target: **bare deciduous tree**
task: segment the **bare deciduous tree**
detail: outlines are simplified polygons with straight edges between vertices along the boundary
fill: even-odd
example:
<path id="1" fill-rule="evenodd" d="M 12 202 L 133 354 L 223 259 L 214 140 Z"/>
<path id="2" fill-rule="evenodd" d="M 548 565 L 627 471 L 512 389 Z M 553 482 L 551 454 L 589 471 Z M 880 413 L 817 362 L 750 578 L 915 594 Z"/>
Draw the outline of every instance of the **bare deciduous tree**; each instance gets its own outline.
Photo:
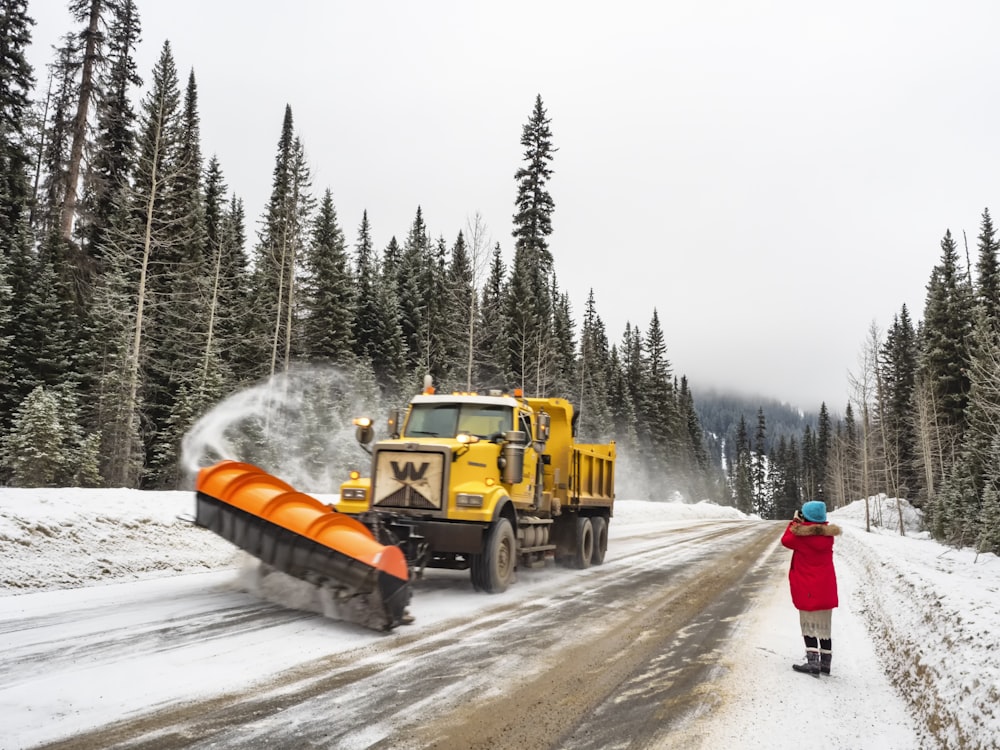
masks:
<path id="1" fill-rule="evenodd" d="M 859 359 L 860 370 L 857 374 L 849 373 L 849 381 L 852 391 L 852 399 L 857 407 L 861 421 L 860 429 L 861 445 L 861 489 L 865 502 L 866 530 L 870 531 L 871 523 L 871 514 L 872 478 L 874 459 L 875 442 L 873 434 L 874 426 L 871 411 L 875 387 L 874 382 L 877 369 L 877 355 L 880 337 L 877 325 L 873 322 L 869 329 L 869 334 Z"/>
<path id="2" fill-rule="evenodd" d="M 477 308 L 482 281 L 488 273 L 491 258 L 490 241 L 486 224 L 478 210 L 471 219 L 467 221 L 467 248 L 472 278 L 472 293 L 469 300 L 467 336 L 466 390 L 472 390 L 476 333 Z"/>
<path id="3" fill-rule="evenodd" d="M 67 242 L 71 241 L 77 202 L 77 186 L 79 182 L 87 133 L 90 104 L 95 92 L 96 68 L 102 57 L 104 37 L 101 31 L 101 17 L 106 5 L 105 0 L 89 0 L 89 7 L 80 2 L 74 9 L 81 17 L 87 20 L 86 30 L 82 34 L 84 41 L 83 60 L 77 109 L 74 121 L 72 143 L 67 171 L 60 225 L 61 235 Z"/>

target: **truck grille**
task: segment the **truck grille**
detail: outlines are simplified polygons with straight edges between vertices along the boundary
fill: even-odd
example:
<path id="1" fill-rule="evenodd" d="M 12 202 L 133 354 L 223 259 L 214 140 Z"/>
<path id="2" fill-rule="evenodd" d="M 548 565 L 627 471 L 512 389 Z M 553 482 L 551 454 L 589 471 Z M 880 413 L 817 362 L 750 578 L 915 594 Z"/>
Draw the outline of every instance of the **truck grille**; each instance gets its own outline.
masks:
<path id="1" fill-rule="evenodd" d="M 383 450 L 376 454 L 373 494 L 373 505 L 385 508 L 407 508 L 437 511 L 442 511 L 444 478 L 445 454 L 441 453 Z"/>

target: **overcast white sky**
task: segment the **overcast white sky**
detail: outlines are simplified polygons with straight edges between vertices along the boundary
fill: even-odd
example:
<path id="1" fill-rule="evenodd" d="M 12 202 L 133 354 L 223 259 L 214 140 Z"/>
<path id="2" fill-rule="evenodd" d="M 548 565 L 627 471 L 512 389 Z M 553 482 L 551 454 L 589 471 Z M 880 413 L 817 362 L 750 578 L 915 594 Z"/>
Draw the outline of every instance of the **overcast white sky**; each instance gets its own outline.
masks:
<path id="1" fill-rule="evenodd" d="M 515 171 L 521 164 L 520 134 L 539 93 L 551 119 L 555 156 L 550 190 L 556 205 L 551 242 L 557 273 L 579 320 L 590 288 L 612 343 L 619 341 L 627 321 L 645 330 L 656 308 L 676 375 L 686 374 L 696 394 L 710 387 L 737 387 L 815 410 L 822 401 L 841 412 L 871 323 L 884 330 L 905 302 L 915 320 L 922 317 L 926 284 L 947 228 L 974 251 L 982 210 L 1000 211 L 1000 109 L 996 94 L 1000 5 L 990 0 L 846 0 L 825 4 L 786 0 L 690 0 L 663 2 L 399 2 L 136 0 L 144 27 L 139 70 L 147 82 L 164 41 L 169 39 L 183 84 L 192 68 L 198 81 L 205 156 L 218 155 L 231 191 L 242 197 L 254 228 L 267 199 L 285 104 L 289 104 L 312 167 L 316 192 L 330 189 L 350 243 L 367 208 L 377 248 L 405 235 L 419 205 L 432 235 L 452 241 L 478 211 L 510 260 Z M 65 1 L 28 0 L 36 21 L 32 58 L 41 81 L 52 43 L 72 27 Z"/>

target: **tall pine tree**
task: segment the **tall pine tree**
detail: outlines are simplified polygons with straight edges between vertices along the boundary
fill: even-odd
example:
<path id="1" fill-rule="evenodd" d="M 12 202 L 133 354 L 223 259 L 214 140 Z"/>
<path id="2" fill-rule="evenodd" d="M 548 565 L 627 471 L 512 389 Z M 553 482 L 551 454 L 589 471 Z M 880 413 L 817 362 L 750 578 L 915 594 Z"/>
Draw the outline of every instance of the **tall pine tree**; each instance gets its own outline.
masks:
<path id="1" fill-rule="evenodd" d="M 553 264 L 548 238 L 552 232 L 553 199 L 548 189 L 554 151 L 549 119 L 539 94 L 528 121 L 522 129 L 523 165 L 516 172 L 517 191 L 513 233 L 515 248 L 506 308 L 507 367 L 518 385 L 540 394 L 546 392 L 553 383 L 555 368 L 555 353 L 551 349 L 553 318 L 556 301 L 552 298 L 548 281 Z"/>
<path id="2" fill-rule="evenodd" d="M 6 427 L 22 395 L 10 367 L 14 352 L 11 344 L 20 340 L 13 314 L 22 305 L 30 288 L 30 278 L 25 274 L 30 262 L 31 240 L 29 226 L 31 198 L 28 177 L 30 163 L 24 125 L 30 106 L 30 93 L 34 84 L 33 72 L 24 54 L 30 43 L 33 20 L 27 15 L 27 0 L 0 0 L 0 123 L 0 427 Z"/>

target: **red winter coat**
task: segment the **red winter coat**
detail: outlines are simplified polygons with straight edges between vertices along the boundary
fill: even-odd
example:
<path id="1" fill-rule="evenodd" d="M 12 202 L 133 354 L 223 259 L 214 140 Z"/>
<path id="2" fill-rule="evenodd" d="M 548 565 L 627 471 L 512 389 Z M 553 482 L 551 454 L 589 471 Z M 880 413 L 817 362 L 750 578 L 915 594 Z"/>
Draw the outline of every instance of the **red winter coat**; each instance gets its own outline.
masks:
<path id="1" fill-rule="evenodd" d="M 789 523 L 781 539 L 781 544 L 793 551 L 789 573 L 789 579 L 793 604 L 797 610 L 813 611 L 831 609 L 838 606 L 837 582 L 833 558 L 834 537 L 841 534 L 840 527 L 826 523 L 816 524 L 807 521 L 797 522 Z"/>

